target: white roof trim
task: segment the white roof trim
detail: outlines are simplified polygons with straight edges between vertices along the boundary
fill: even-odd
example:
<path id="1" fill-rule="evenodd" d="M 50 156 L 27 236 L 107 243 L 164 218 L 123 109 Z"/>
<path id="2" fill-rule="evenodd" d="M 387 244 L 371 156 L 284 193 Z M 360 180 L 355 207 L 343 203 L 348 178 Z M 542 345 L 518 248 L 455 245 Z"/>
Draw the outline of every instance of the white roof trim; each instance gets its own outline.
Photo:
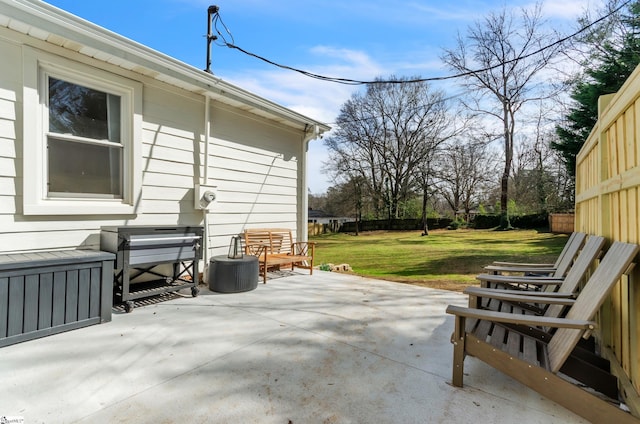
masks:
<path id="1" fill-rule="evenodd" d="M 153 78 L 195 93 L 209 96 L 213 99 L 234 105 L 253 113 L 299 129 L 314 127 L 318 129 L 318 135 L 330 130 L 329 126 L 298 113 L 229 83 L 215 76 L 85 20 L 39 0 L 0 0 L 0 25 L 61 46 L 89 56 Z"/>

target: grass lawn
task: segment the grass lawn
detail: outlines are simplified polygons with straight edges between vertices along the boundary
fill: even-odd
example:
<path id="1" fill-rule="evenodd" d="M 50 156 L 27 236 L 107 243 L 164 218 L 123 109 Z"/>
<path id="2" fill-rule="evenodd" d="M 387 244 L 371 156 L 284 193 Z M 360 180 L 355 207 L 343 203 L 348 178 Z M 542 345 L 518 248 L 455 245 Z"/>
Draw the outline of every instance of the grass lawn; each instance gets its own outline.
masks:
<path id="1" fill-rule="evenodd" d="M 310 237 L 310 241 L 316 241 L 316 257 L 314 261 L 316 265 L 331 263 L 336 264 L 348 263 L 352 268 L 354 273 L 363 276 L 386 280 L 451 290 L 462 290 L 466 287 L 477 283 L 475 276 L 483 271 L 482 267 L 495 260 L 523 262 L 554 262 L 567 240 L 569 236 L 531 230 L 498 231 L 486 230 L 434 230 L 427 236 L 421 236 L 421 231 L 397 232 L 368 232 L 355 236 L 351 234 L 329 234 Z"/>

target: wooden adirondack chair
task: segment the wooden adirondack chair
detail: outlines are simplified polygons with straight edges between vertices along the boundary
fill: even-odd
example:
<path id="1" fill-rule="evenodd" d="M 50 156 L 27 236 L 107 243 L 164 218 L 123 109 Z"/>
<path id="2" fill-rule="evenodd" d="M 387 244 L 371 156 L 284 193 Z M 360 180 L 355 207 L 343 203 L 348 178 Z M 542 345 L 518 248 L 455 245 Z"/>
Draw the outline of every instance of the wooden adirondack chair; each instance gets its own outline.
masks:
<path id="1" fill-rule="evenodd" d="M 570 237 L 554 265 L 546 266 L 550 264 L 530 264 L 502 262 L 495 262 L 491 265 L 485 267 L 485 271 L 495 274 L 501 274 L 506 272 L 511 273 L 530 273 L 542 276 L 548 276 L 558 278 L 562 278 L 567 273 L 584 242 L 586 237 L 586 233 L 574 232 Z"/>
<path id="2" fill-rule="evenodd" d="M 617 384 L 615 378 L 609 374 L 601 358 L 597 358 L 579 347 L 580 338 L 589 335 L 597 325 L 592 319 L 621 276 L 629 269 L 640 248 L 634 244 L 614 242 L 600 264 L 575 300 L 564 318 L 500 312 L 453 306 L 449 306 L 445 312 L 455 315 L 455 326 L 452 341 L 454 345 L 453 362 L 453 386 L 463 387 L 464 357 L 470 354 L 577 414 L 595 423 L 613 422 L 618 423 L 640 423 L 638 419 L 621 409 L 614 403 L 617 399 Z M 575 384 L 575 380 L 601 393 L 591 392 Z M 538 296 L 536 303 L 554 300 Z M 556 329 L 552 335 L 548 328 Z"/>
<path id="3" fill-rule="evenodd" d="M 482 306 L 495 310 L 500 310 L 499 304 L 490 305 L 490 299 L 497 299 L 496 295 L 503 295 L 502 300 L 507 300 L 509 295 L 533 294 L 537 296 L 559 297 L 576 297 L 580 284 L 584 279 L 589 269 L 595 260 L 600 257 L 605 244 L 605 238 L 600 236 L 590 236 L 565 278 L 514 276 L 483 274 L 477 275 L 482 287 L 469 287 L 464 292 L 470 296 L 470 307 L 481 307 L 476 299 L 487 299 Z"/>

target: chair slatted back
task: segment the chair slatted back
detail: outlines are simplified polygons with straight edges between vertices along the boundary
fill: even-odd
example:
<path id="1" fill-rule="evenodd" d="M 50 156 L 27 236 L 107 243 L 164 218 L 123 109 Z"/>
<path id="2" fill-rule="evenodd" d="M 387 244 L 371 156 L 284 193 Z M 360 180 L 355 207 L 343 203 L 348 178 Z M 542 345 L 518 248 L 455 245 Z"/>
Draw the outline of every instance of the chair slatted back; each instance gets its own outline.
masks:
<path id="1" fill-rule="evenodd" d="M 555 266 L 556 270 L 553 275 L 555 277 L 565 277 L 572 266 L 573 262 L 581 248 L 587 236 L 586 233 L 580 232 L 573 232 L 556 261 Z"/>
<path id="2" fill-rule="evenodd" d="M 563 293 L 575 293 L 579 290 L 579 285 L 582 281 L 591 265 L 600 255 L 604 246 L 606 241 L 604 237 L 591 235 L 588 239 L 562 283 L 557 291 Z M 545 312 L 545 316 L 559 317 L 564 307 L 561 305 L 550 305 Z M 551 284 L 548 288 L 555 291 L 555 287 Z"/>
<path id="3" fill-rule="evenodd" d="M 640 249 L 639 245 L 620 242 L 614 242 L 600 263 L 579 295 L 576 301 L 567 314 L 566 319 L 583 320 L 591 320 L 620 278 L 634 260 Z M 552 337 L 548 345 L 548 351 L 550 371 L 557 373 L 560 369 L 584 332 L 584 330 L 576 329 L 559 328 Z"/>

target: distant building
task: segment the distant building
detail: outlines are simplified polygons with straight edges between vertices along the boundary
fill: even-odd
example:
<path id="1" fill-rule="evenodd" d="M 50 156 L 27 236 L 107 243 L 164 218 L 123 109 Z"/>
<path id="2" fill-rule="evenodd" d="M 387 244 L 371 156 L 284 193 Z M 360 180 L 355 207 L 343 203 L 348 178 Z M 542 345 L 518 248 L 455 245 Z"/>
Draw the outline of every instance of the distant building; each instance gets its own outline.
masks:
<path id="1" fill-rule="evenodd" d="M 308 221 L 310 224 L 321 225 L 323 226 L 323 232 L 329 231 L 334 232 L 338 232 L 343 224 L 343 223 L 347 222 L 351 222 L 355 221 L 355 218 L 349 217 L 337 217 L 318 209 L 308 209 Z"/>

